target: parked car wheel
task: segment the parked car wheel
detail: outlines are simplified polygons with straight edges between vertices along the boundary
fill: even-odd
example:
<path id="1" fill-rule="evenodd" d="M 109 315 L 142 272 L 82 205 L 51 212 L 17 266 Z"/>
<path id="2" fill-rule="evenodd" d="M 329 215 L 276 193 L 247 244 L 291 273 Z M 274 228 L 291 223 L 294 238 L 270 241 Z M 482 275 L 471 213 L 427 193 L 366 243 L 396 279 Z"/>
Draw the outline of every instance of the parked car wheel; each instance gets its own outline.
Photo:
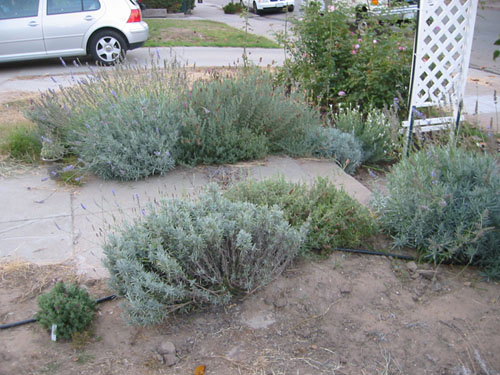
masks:
<path id="1" fill-rule="evenodd" d="M 105 65 L 112 65 L 121 62 L 125 57 L 127 46 L 123 37 L 117 32 L 110 30 L 105 30 L 97 33 L 90 39 L 90 52 L 93 59 L 98 63 Z"/>
<path id="2" fill-rule="evenodd" d="M 263 12 L 263 11 L 258 9 L 255 0 L 253 3 L 253 12 L 258 15 L 261 16 L 262 16 Z"/>
<path id="3" fill-rule="evenodd" d="M 289 5 L 288 8 L 288 12 L 293 12 L 294 10 L 294 5 Z"/>

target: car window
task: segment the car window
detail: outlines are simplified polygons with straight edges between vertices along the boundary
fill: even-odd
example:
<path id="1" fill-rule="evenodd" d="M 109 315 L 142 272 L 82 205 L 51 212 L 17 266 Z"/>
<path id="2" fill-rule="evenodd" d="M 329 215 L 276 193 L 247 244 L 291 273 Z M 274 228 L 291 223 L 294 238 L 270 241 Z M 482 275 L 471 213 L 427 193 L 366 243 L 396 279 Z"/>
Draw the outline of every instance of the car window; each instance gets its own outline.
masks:
<path id="1" fill-rule="evenodd" d="M 39 0 L 0 0 L 0 19 L 22 18 L 25 17 L 34 17 L 38 15 L 39 4 Z"/>
<path id="2" fill-rule="evenodd" d="M 101 6 L 98 0 L 83 0 L 83 10 L 86 11 L 98 10 Z"/>

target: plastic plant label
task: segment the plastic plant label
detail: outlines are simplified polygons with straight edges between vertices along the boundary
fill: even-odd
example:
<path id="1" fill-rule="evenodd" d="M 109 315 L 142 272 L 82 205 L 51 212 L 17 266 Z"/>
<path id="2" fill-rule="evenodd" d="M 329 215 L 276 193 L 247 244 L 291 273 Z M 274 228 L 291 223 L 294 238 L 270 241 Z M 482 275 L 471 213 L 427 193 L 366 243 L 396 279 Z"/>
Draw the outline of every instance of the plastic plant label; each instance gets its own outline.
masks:
<path id="1" fill-rule="evenodd" d="M 51 327 L 51 340 L 55 342 L 57 339 L 56 333 L 57 327 L 56 323 L 55 325 L 54 323 Z"/>

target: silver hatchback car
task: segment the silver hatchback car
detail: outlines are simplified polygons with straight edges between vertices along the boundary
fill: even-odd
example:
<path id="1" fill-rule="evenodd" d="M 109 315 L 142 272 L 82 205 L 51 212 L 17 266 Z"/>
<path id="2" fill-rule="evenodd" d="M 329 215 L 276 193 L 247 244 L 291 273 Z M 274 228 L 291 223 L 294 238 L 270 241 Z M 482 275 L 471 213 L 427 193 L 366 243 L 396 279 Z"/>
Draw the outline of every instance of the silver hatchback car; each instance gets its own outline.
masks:
<path id="1" fill-rule="evenodd" d="M 137 48 L 143 45 L 147 39 L 149 31 L 148 26 L 142 19 L 140 7 L 135 0 L 0 0 L 0 62 L 5 62 L 45 58 L 76 56 L 90 56 L 99 63 L 106 65 L 111 65 L 123 59 L 127 50 Z"/>

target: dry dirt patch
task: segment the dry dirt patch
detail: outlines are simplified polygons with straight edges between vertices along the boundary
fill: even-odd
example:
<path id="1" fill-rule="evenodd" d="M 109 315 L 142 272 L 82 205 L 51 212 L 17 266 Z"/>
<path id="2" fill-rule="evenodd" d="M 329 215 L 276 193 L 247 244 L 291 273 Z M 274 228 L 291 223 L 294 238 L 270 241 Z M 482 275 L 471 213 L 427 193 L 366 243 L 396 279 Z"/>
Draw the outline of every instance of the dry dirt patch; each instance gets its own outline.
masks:
<path id="1" fill-rule="evenodd" d="M 146 328 L 129 327 L 122 319 L 119 300 L 99 305 L 92 337 L 82 340 L 78 344 L 50 342 L 48 333 L 36 325 L 25 326 L 0 331 L 0 374 L 191 374 L 198 365 L 206 365 L 206 375 L 254 374 L 496 374 L 500 367 L 500 289 L 499 283 L 487 283 L 480 280 L 476 271 L 441 266 L 435 272 L 427 266 L 412 267 L 406 263 L 385 258 L 336 253 L 322 262 L 303 261 L 297 263 L 275 282 L 254 294 L 223 309 L 213 309 L 188 315 L 173 316 L 162 325 Z M 38 275 L 44 273 L 43 267 L 24 282 L 10 283 L 10 274 L 4 273 L 0 285 L 0 323 L 31 317 L 36 309 L 36 300 L 19 298 Z M 90 281 L 85 284 L 94 296 L 101 297 L 110 293 L 102 281 Z M 169 367 L 159 347 L 171 344 L 176 348 Z M 51 268 L 50 273 L 57 279 L 68 277 L 67 268 Z"/>

